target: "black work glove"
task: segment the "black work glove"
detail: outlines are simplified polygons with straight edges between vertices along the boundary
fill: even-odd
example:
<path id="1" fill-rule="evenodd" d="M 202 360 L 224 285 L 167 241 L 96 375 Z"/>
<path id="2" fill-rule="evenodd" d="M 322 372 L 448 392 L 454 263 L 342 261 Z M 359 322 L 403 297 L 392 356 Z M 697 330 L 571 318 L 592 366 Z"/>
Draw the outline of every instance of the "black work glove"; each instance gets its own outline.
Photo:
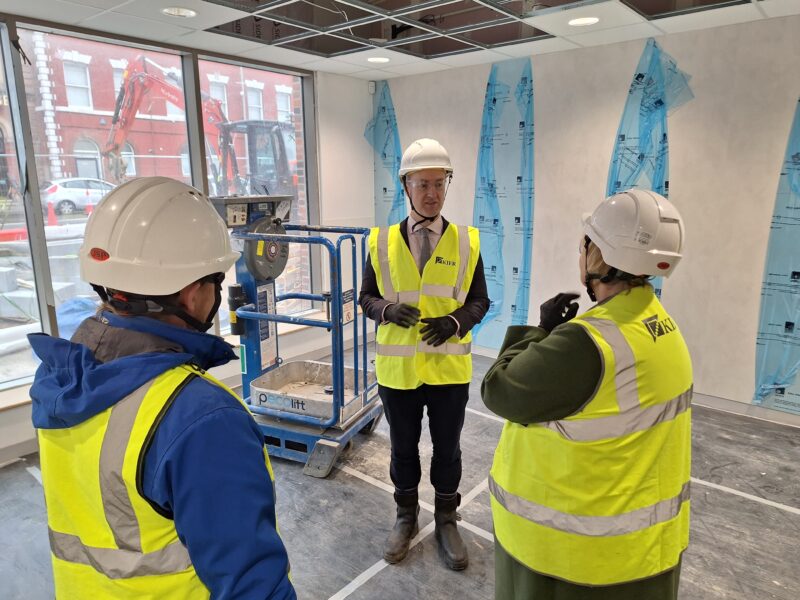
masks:
<path id="1" fill-rule="evenodd" d="M 570 320 L 576 316 L 579 308 L 578 303 L 573 301 L 579 297 L 579 294 L 571 293 L 559 293 L 541 305 L 540 310 L 540 322 L 539 327 L 546 330 L 548 333 L 556 327 Z"/>
<path id="2" fill-rule="evenodd" d="M 454 318 L 447 316 L 421 319 L 421 322 L 426 324 L 420 331 L 423 341 L 433 346 L 438 346 L 444 343 L 457 332 L 458 325 Z"/>
<path id="3" fill-rule="evenodd" d="M 418 308 L 406 304 L 399 303 L 388 305 L 384 311 L 383 316 L 385 320 L 404 328 L 408 328 L 417 324 L 421 314 Z"/>

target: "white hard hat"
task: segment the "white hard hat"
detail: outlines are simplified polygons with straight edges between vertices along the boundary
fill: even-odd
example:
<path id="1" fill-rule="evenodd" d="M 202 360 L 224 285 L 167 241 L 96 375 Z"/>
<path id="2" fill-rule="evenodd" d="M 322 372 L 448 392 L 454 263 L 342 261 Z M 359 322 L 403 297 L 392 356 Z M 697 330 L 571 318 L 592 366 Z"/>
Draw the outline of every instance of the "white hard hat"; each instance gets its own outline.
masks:
<path id="1" fill-rule="evenodd" d="M 427 169 L 442 169 L 451 174 L 453 170 L 448 152 L 438 141 L 427 138 L 423 138 L 415 141 L 406 149 L 402 156 L 400 168 L 398 174 L 401 178 L 410 173 Z"/>
<path id="2" fill-rule="evenodd" d="M 593 213 L 584 215 L 584 232 L 599 248 L 606 264 L 633 275 L 669 276 L 682 257 L 681 253 L 684 241 L 684 228 L 682 218 L 673 204 L 657 193 L 647 190 L 633 189 L 609 197 L 596 208 Z"/>
<path id="3" fill-rule="evenodd" d="M 209 200 L 202 192 L 184 183 L 165 177 L 142 177 L 124 183 L 107 194 L 92 213 L 86 227 L 84 241 L 79 253 L 81 278 L 86 282 L 106 288 L 147 296 L 171 295 L 203 277 L 228 270 L 239 257 L 239 253 L 232 250 L 228 230 Z"/>

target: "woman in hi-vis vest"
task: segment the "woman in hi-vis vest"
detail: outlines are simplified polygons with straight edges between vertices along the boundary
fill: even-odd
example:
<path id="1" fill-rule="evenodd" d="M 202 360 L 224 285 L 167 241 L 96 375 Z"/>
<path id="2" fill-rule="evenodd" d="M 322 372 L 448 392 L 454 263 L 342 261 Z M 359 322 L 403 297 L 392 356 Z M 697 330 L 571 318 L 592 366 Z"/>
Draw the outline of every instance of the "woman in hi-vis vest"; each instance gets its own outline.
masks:
<path id="1" fill-rule="evenodd" d="M 396 490 L 397 520 L 384 548 L 384 559 L 392 564 L 402 561 L 407 554 L 410 542 L 418 530 L 417 518 L 419 511 L 417 487 L 422 475 L 418 447 L 424 410 L 427 410 L 433 449 L 430 478 L 435 491 L 435 534 L 442 557 L 449 568 L 462 571 L 468 564 L 468 552 L 456 527 L 459 484 L 462 472 L 460 441 L 472 372 L 470 331 L 490 308 L 476 228 L 448 223 L 440 214 L 453 171 L 448 153 L 438 141 L 425 138 L 413 142 L 403 154 L 399 175 L 412 207 L 408 218 L 390 227 L 374 227 L 369 238 L 369 259 L 366 263 L 359 300 L 366 315 L 377 322 L 376 372 L 380 395 L 390 429 L 391 447 L 390 475 Z"/>
<path id="2" fill-rule="evenodd" d="M 692 370 L 689 353 L 678 325 L 661 304 L 648 280 L 655 276 L 669 276 L 681 258 L 685 232 L 679 212 L 666 198 L 647 190 L 631 190 L 605 199 L 585 221 L 579 261 L 582 282 L 595 306 L 578 316 L 577 294 L 559 294 L 542 305 L 540 326 L 510 326 L 498 358 L 484 378 L 481 396 L 489 409 L 506 419 L 489 478 L 495 536 L 496 600 L 676 600 L 682 554 L 688 545 L 689 531 Z"/>
<path id="3" fill-rule="evenodd" d="M 295 600 L 287 553 L 276 527 L 274 478 L 261 431 L 240 399 L 206 370 L 237 359 L 229 344 L 208 332 L 220 305 L 222 280 L 240 255 L 231 249 L 227 226 L 201 191 L 166 177 L 142 177 L 126 182 L 105 195 L 89 219 L 79 257 L 81 278 L 92 286 L 104 303 L 96 315 L 83 321 L 70 341 L 41 334 L 28 336 L 32 347 L 42 361 L 32 387 L 33 421 L 38 433 L 56 599 L 183 599 L 218 598 Z"/>

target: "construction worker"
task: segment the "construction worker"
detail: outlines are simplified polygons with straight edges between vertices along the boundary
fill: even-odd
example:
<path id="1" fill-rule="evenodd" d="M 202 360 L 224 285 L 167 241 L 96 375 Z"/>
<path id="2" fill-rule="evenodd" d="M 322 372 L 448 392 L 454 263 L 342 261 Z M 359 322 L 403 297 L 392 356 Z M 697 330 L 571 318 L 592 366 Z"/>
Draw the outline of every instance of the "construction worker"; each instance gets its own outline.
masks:
<path id="1" fill-rule="evenodd" d="M 376 369 L 380 395 L 390 429 L 391 449 L 390 475 L 395 488 L 397 519 L 385 545 L 384 558 L 389 563 L 401 562 L 407 554 L 410 542 L 418 530 L 418 487 L 421 471 L 418 446 L 422 427 L 423 409 L 427 409 L 433 452 L 429 477 L 435 490 L 435 533 L 445 565 L 454 570 L 464 570 L 468 564 L 467 550 L 456 527 L 459 484 L 462 472 L 460 441 L 472 372 L 470 331 L 490 308 L 476 228 L 451 224 L 440 215 L 453 171 L 448 153 L 440 143 L 431 139 L 418 139 L 407 148 L 402 157 L 399 177 L 412 206 L 409 217 L 389 227 L 373 228 L 369 238 L 370 259 L 365 269 L 359 301 L 367 316 L 378 323 Z"/>
<path id="2" fill-rule="evenodd" d="M 677 598 L 681 556 L 688 545 L 692 376 L 690 356 L 678 326 L 663 307 L 648 281 L 654 275 L 670 276 L 681 258 L 685 231 L 679 213 L 669 201 L 652 191 L 633 190 L 608 197 L 585 221 L 580 260 L 581 277 L 594 306 L 578 317 L 577 294 L 560 294 L 542 305 L 540 326 L 510 326 L 498 358 L 483 380 L 482 395 L 487 408 L 506 419 L 489 478 L 495 537 L 496 599 L 519 600 L 664 600 Z"/>
<path id="3" fill-rule="evenodd" d="M 219 306 L 223 276 L 240 255 L 231 249 L 227 228 L 205 195 L 188 185 L 163 177 L 137 178 L 114 189 L 102 200 L 89 219 L 79 258 L 82 279 L 90 283 L 104 302 L 97 315 L 84 321 L 69 341 L 40 334 L 29 336 L 30 344 L 42 361 L 31 389 L 34 425 L 38 432 L 56 595 L 60 598 L 209 598 L 295 599 L 286 550 L 276 528 L 274 478 L 261 433 L 244 404 L 206 370 L 237 358 L 223 339 L 207 334 Z"/>

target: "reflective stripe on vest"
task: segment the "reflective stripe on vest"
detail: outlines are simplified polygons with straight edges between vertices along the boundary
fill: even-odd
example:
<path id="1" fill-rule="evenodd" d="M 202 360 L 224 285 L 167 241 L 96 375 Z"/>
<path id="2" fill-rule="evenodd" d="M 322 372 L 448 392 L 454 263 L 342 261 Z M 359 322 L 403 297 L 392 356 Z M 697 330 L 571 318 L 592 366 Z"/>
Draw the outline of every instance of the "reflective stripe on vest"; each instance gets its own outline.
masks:
<path id="1" fill-rule="evenodd" d="M 415 345 L 397 345 L 377 344 L 376 352 L 384 356 L 407 357 L 415 356 L 417 352 L 436 354 L 467 355 L 471 353 L 471 343 L 459 344 L 449 343 L 445 343 L 438 346 L 433 346 L 425 342 L 421 341 Z"/>
<path id="2" fill-rule="evenodd" d="M 554 529 L 569 533 L 593 537 L 605 537 L 629 534 L 675 518 L 679 513 L 684 503 L 690 500 L 690 482 L 685 483 L 679 494 L 672 498 L 623 514 L 611 516 L 585 516 L 566 513 L 532 502 L 505 490 L 490 476 L 488 481 L 490 493 L 508 511 L 529 521 Z"/>
<path id="3" fill-rule="evenodd" d="M 165 575 L 182 572 L 192 566 L 188 551 L 180 541 L 174 542 L 159 550 L 148 553 L 124 549 L 98 548 L 84 545 L 78 536 L 53 531 L 49 529 L 50 546 L 54 555 L 61 560 L 91 566 L 97 571 L 110 579 L 121 579 L 153 575 Z"/>

